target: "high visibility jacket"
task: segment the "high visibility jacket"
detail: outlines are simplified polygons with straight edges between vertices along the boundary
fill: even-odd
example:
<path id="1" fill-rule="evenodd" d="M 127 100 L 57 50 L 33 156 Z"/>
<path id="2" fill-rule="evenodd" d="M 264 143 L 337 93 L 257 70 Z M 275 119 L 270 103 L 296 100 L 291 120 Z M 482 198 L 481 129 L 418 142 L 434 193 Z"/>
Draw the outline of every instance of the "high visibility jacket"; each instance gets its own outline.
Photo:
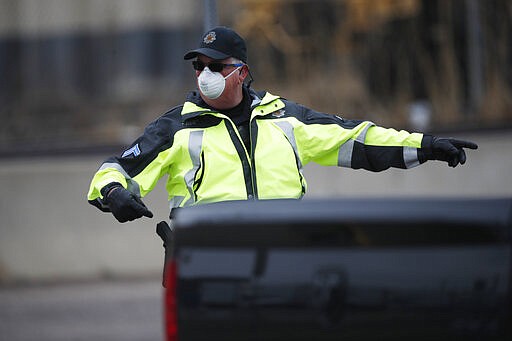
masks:
<path id="1" fill-rule="evenodd" d="M 250 150 L 246 148 L 235 125 L 227 116 L 206 107 L 197 92 L 192 92 L 183 105 L 173 108 L 147 126 L 143 134 L 120 156 L 107 159 L 93 177 L 87 198 L 91 204 L 108 211 L 108 207 L 104 204 L 101 189 L 110 182 L 118 182 L 134 194 L 143 197 L 152 190 L 161 177 L 167 176 L 166 188 L 168 192 L 171 208 L 231 200 L 300 198 L 306 193 L 307 185 L 302 172 L 303 166 L 311 162 L 327 166 L 337 166 L 374 171 L 381 171 L 390 167 L 410 168 L 419 164 L 418 155 L 423 135 L 379 127 L 368 121 L 346 120 L 337 116 L 318 112 L 266 92 L 256 92 L 251 89 Z"/>

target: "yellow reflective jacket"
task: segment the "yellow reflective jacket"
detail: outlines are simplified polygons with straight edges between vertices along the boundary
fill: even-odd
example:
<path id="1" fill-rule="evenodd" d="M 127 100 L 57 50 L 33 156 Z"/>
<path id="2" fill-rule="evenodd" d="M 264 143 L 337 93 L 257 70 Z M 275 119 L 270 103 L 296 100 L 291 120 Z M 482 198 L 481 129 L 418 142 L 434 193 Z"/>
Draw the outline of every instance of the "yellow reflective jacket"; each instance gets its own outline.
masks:
<path id="1" fill-rule="evenodd" d="M 303 166 L 312 161 L 322 165 L 361 168 L 373 171 L 381 171 L 390 167 L 409 168 L 419 165 L 418 155 L 423 135 L 379 127 L 368 121 L 345 120 L 337 116 L 318 112 L 266 92 L 256 92 L 250 88 L 251 103 L 250 136 L 250 151 L 245 147 L 236 127 L 229 117 L 207 108 L 197 92 L 192 92 L 183 105 L 172 109 L 147 126 L 143 134 L 120 156 L 107 159 L 93 177 L 88 194 L 88 202 L 108 212 L 100 190 L 109 183 L 118 182 L 133 193 L 142 197 L 152 190 L 161 177 L 167 176 L 166 188 L 168 192 L 171 208 L 214 202 L 233 200 L 301 198 L 305 194 L 307 186 L 302 171 Z"/>

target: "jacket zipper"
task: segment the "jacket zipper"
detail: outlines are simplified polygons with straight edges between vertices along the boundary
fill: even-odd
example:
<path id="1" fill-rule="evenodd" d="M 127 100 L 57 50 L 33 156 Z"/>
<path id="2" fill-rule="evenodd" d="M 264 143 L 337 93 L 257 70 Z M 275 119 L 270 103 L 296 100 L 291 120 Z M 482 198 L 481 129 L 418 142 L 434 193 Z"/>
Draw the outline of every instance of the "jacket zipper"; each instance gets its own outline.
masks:
<path id="1" fill-rule="evenodd" d="M 247 195 L 247 200 L 257 200 L 258 194 L 256 178 L 254 154 L 256 145 L 256 138 L 258 130 L 256 122 L 251 118 L 249 122 L 249 129 L 250 151 L 247 151 L 242 140 L 239 136 L 235 124 L 230 119 L 226 117 L 225 120 L 229 122 L 226 126 L 231 139 L 240 158 L 242 165 Z M 259 102 L 250 108 L 249 112 L 252 117 L 252 110 L 261 102 Z M 251 160 L 247 160 L 249 155 Z M 197 191 L 197 186 L 195 192 Z"/>
<path id="2" fill-rule="evenodd" d="M 256 121 L 251 119 L 249 122 L 249 131 L 250 151 L 251 168 L 252 172 L 251 173 L 251 177 L 253 188 L 254 200 L 258 199 L 258 192 L 256 178 L 255 158 L 254 156 L 256 144 L 256 139 L 258 131 L 258 129 Z"/>
<path id="3" fill-rule="evenodd" d="M 237 132 L 234 123 L 230 119 L 226 118 L 226 126 L 228 130 L 229 134 L 237 152 L 241 161 L 244 177 L 247 195 L 248 200 L 252 200 L 256 198 L 255 195 L 255 185 L 253 176 L 252 163 L 248 159 L 248 153 L 242 141 Z M 252 159 L 252 152 L 251 157 Z"/>

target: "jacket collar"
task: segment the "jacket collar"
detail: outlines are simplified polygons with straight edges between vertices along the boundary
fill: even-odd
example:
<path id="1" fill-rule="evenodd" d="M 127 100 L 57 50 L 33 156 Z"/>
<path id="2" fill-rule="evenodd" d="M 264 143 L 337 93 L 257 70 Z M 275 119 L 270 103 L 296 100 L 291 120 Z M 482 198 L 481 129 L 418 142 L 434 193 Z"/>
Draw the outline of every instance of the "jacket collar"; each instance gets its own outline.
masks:
<path id="1" fill-rule="evenodd" d="M 187 96 L 186 100 L 181 111 L 181 115 L 184 121 L 194 117 L 196 117 L 206 113 L 209 113 L 217 116 L 219 113 L 213 109 L 208 106 L 200 96 L 199 91 L 195 90 L 190 92 Z M 246 88 L 249 92 L 252 99 L 251 106 L 251 110 L 258 106 L 265 105 L 279 98 L 279 96 L 276 96 L 264 91 L 258 92 L 250 88 Z"/>

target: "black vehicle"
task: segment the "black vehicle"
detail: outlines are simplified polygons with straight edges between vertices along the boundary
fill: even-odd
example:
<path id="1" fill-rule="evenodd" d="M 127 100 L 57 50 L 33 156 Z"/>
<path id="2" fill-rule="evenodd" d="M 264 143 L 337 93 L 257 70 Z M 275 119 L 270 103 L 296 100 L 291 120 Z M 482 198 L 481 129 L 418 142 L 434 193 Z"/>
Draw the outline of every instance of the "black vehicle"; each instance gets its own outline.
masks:
<path id="1" fill-rule="evenodd" d="M 173 220 L 173 231 L 170 236 L 164 279 L 166 290 L 166 328 L 168 340 L 406 340 L 510 340 L 512 308 L 511 283 L 511 243 L 512 199 L 358 199 L 354 200 L 287 200 L 220 203 L 178 210 Z"/>

